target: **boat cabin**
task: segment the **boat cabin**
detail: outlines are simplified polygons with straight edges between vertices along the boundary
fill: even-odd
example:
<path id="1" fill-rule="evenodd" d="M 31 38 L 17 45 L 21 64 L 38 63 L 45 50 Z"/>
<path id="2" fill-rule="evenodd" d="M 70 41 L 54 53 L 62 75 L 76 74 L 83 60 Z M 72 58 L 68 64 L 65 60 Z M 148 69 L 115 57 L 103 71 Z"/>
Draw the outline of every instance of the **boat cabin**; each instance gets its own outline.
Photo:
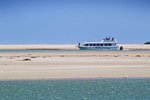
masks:
<path id="1" fill-rule="evenodd" d="M 106 38 L 101 41 L 103 42 L 86 42 L 82 45 L 85 46 L 116 46 L 117 43 L 114 38 L 110 39 L 110 37 L 108 38 Z"/>
<path id="2" fill-rule="evenodd" d="M 83 46 L 116 46 L 116 43 L 92 43 L 88 42 L 88 43 L 83 44 Z"/>

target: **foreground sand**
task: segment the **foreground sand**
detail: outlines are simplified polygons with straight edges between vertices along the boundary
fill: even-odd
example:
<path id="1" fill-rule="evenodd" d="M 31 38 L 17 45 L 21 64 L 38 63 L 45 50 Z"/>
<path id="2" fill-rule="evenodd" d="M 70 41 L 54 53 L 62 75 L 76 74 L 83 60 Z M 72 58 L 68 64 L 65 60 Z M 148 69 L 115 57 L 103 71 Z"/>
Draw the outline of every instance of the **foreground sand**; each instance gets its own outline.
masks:
<path id="1" fill-rule="evenodd" d="M 125 51 L 113 51 L 109 52 L 103 51 L 89 51 L 85 52 L 81 51 L 76 52 L 74 51 L 63 51 L 55 52 L 57 51 L 53 52 L 0 52 L 0 79 L 31 79 L 45 79 L 66 78 L 101 78 L 112 77 L 110 78 L 117 77 L 121 77 L 121 78 L 127 75 L 130 77 L 150 77 L 150 51 L 131 52 Z"/>

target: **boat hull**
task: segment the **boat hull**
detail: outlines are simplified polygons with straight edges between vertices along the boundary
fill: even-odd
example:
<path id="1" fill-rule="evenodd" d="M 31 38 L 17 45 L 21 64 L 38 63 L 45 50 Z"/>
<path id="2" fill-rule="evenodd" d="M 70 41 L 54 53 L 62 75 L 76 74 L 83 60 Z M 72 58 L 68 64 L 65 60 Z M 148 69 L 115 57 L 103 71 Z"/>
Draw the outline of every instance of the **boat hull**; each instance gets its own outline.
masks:
<path id="1" fill-rule="evenodd" d="M 102 47 L 97 47 L 99 46 L 95 47 L 87 47 L 83 46 L 79 46 L 77 47 L 81 50 L 119 50 L 119 46 L 113 46 L 107 47 L 109 46 L 105 47 L 104 46 Z"/>

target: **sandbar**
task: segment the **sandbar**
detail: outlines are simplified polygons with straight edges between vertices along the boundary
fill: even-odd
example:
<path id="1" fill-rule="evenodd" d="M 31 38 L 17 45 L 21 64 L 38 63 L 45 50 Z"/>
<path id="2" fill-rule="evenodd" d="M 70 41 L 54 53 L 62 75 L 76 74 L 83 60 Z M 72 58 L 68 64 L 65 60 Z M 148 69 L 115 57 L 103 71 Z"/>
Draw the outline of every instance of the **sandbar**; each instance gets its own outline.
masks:
<path id="1" fill-rule="evenodd" d="M 0 52 L 0 80 L 4 80 L 25 79 L 56 79 L 77 78 L 124 78 L 125 76 L 134 77 L 142 77 L 149 78 L 150 76 L 150 51 L 61 51 L 31 52 L 32 51 L 26 52 L 18 52 L 10 51 L 8 52 Z M 30 49 L 34 49 L 32 48 L 28 48 L 25 46 L 26 47 L 22 47 L 23 50 L 25 48 Z M 63 46 L 61 48 L 72 48 L 67 46 L 63 47 Z M 60 48 L 58 47 L 56 46 L 52 48 Z M 6 49 L 6 46 L 5 48 L 2 49 Z"/>
<path id="2" fill-rule="evenodd" d="M 2 45 L 1 43 L 0 48 L 0 50 L 9 50 L 24 49 L 30 49 L 28 50 L 33 49 L 78 49 L 77 46 L 77 44 L 44 44 L 46 45 L 40 44 L 31 44 L 33 45 L 29 44 L 23 45 L 19 44 L 21 45 L 16 44 L 15 46 L 15 44 L 9 45 Z M 150 49 L 150 45 L 149 44 L 145 45 L 143 44 L 118 44 L 118 46 L 123 46 L 125 50 L 126 49 Z"/>

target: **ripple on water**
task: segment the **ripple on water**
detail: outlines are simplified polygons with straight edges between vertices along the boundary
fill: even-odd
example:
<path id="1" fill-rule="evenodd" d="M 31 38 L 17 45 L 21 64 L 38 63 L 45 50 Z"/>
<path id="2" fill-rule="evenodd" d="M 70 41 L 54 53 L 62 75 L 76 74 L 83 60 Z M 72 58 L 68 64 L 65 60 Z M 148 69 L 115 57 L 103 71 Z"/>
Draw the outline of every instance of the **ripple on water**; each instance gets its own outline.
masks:
<path id="1" fill-rule="evenodd" d="M 72 100 L 87 100 L 97 100 L 101 99 L 105 100 L 109 99 L 110 100 L 139 100 L 137 99 L 148 100 L 150 97 L 150 79 L 92 79 L 86 80 L 82 79 L 84 80 L 44 80 L 16 81 L 0 81 L 0 96 L 1 100 L 13 100 L 11 99 L 17 100 L 26 99 L 35 100 L 40 99 L 49 100 L 67 100 L 65 99 Z"/>

